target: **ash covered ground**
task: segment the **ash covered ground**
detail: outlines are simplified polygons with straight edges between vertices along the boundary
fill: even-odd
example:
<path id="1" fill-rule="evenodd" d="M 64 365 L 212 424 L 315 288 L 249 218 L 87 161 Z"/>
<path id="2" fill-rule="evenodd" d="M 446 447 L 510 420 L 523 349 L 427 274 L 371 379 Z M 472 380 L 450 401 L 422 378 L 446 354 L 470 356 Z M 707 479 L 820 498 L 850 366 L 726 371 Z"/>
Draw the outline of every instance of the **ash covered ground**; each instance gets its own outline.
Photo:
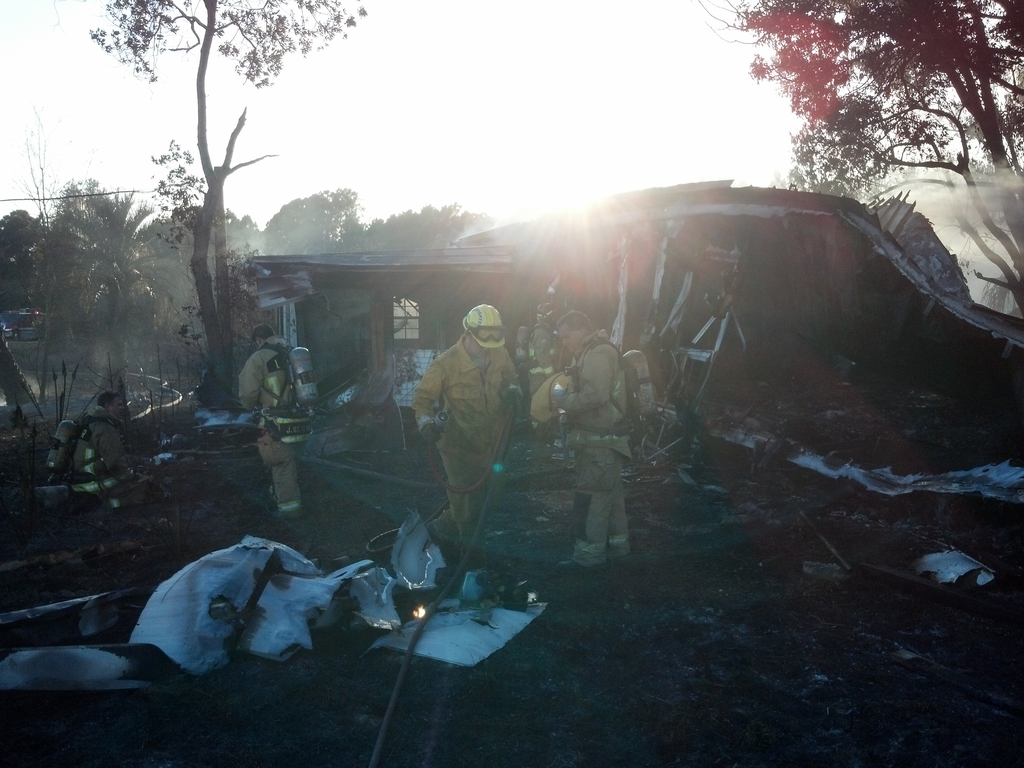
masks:
<path id="1" fill-rule="evenodd" d="M 634 555 L 596 570 L 559 569 L 571 548 L 571 475 L 554 471 L 553 447 L 519 434 L 509 453 L 507 491 L 489 518 L 487 543 L 491 570 L 530 582 L 548 609 L 503 648 L 471 669 L 414 658 L 381 756 L 383 766 L 658 766 L 662 765 L 1009 766 L 1024 763 L 1021 750 L 1023 567 L 1022 507 L 969 495 L 917 493 L 889 498 L 701 435 L 688 451 L 632 464 L 625 475 Z M 343 623 L 314 634 L 314 649 L 281 664 L 242 654 L 206 677 L 177 676 L 141 690 L 94 693 L 0 693 L 4 762 L 13 766 L 353 766 L 368 765 L 403 658 L 394 651 L 366 650 L 382 631 Z M 291 523 L 266 517 L 261 502 L 268 480 L 253 447 L 229 454 L 197 454 L 157 468 L 175 496 L 168 502 L 124 512 L 96 512 L 76 517 L 45 515 L 32 527 L 17 513 L 17 432 L 3 424 L 6 513 L 0 527 L 3 563 L 59 552 L 78 553 L 59 562 L 34 562 L 0 571 L 0 610 L 8 611 L 129 586 L 154 586 L 186 563 L 252 534 L 289 544 L 331 571 L 341 557 L 387 559 L 366 545 L 404 520 L 408 508 L 431 514 L 444 495 L 304 464 L 300 475 L 308 517 Z M 797 380 L 733 380 L 709 393 L 709 403 L 738 413 L 754 427 L 797 440 L 825 455 L 902 472 L 943 471 L 1020 458 L 1020 434 L 1013 411 L 997 399 L 969 404 L 916 385 L 862 373 L 847 383 L 829 371 Z M 983 587 L 950 589 L 999 609 L 985 616 L 865 576 L 856 566 L 846 578 L 832 578 L 840 568 L 818 533 L 850 564 L 868 563 L 904 571 L 922 554 L 955 547 L 995 568 L 996 579 Z M 422 443 L 402 453 L 348 453 L 335 458 L 352 466 L 409 480 L 432 481 Z M 144 429 L 133 435 L 139 453 L 156 451 Z"/>

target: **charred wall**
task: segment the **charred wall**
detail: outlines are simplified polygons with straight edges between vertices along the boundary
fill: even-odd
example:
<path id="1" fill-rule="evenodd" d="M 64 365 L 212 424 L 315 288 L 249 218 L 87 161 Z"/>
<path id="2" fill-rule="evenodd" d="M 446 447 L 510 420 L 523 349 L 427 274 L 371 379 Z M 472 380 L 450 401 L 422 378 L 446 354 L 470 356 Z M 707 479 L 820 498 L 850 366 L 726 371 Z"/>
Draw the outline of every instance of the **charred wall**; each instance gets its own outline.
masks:
<path id="1" fill-rule="evenodd" d="M 671 381 L 678 362 L 672 354 L 681 347 L 711 345 L 718 320 L 699 344 L 692 340 L 708 321 L 731 307 L 746 342 L 745 365 L 752 370 L 783 372 L 806 362 L 808 353 L 827 359 L 842 355 L 862 367 L 899 375 L 959 397 L 986 396 L 1003 407 L 1012 401 L 1011 377 L 1018 363 L 1002 356 L 1005 342 L 951 314 L 911 282 L 845 214 L 791 210 L 782 215 L 697 215 L 662 225 L 665 236 L 664 271 L 657 300 L 652 296 L 661 242 L 658 231 L 621 229 L 604 241 L 629 238 L 629 287 L 624 348 L 639 346 L 646 352 L 661 387 Z M 723 338 L 723 354 L 740 353 L 740 335 L 731 329 Z M 677 303 L 688 288 L 680 318 L 672 322 Z M 606 254 L 604 259 L 611 273 L 616 262 Z"/>

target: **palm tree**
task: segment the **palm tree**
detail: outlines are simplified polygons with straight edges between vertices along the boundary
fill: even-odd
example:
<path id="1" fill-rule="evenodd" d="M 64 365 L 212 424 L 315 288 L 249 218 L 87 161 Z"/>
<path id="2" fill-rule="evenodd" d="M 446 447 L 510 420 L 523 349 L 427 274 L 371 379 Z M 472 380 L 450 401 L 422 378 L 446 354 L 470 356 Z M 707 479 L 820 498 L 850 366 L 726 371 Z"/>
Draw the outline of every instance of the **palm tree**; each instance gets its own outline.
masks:
<path id="1" fill-rule="evenodd" d="M 176 253 L 164 247 L 153 209 L 145 203 L 137 203 L 131 194 L 103 193 L 95 182 L 89 181 L 64 193 L 81 195 L 67 198 L 58 213 L 56 227 L 60 233 L 60 257 L 51 260 L 67 274 L 76 275 L 66 287 L 71 301 L 60 303 L 73 307 L 73 314 L 64 319 L 71 336 L 76 327 L 96 328 L 109 356 L 113 376 L 122 375 L 128 368 L 129 342 L 153 327 L 162 297 L 170 294 L 169 282 L 180 286 L 185 267 Z M 74 317 L 85 322 L 76 324 Z"/>

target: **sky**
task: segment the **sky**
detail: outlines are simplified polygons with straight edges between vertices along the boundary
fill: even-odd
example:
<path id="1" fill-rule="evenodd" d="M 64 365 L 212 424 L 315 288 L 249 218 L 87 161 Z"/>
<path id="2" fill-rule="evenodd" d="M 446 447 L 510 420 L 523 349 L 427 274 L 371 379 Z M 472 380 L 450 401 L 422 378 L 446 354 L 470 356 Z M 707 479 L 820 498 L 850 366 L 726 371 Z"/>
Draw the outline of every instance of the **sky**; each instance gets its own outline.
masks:
<path id="1" fill-rule="evenodd" d="M 234 163 L 275 155 L 230 176 L 225 193 L 226 208 L 263 226 L 284 205 L 294 199 L 345 187 L 357 191 L 367 219 L 453 203 L 508 223 L 620 192 L 691 182 L 731 179 L 738 185 L 772 186 L 790 168 L 790 137 L 798 128 L 786 102 L 770 84 L 754 84 L 748 73 L 753 48 L 724 38 L 699 3 L 686 0 L 516 0 L 363 0 L 369 15 L 346 38 L 304 58 L 294 55 L 271 87 L 258 90 L 244 83 L 224 59 L 215 59 L 208 79 L 210 144 L 215 161 L 222 157 L 231 131 L 244 108 L 248 119 L 235 148 Z M 93 178 L 105 189 L 151 191 L 162 172 L 151 162 L 175 140 L 188 150 L 196 147 L 195 58 L 166 53 L 157 63 L 158 82 L 141 81 L 91 40 L 89 30 L 106 26 L 101 0 L 35 0 L 9 3 L 0 32 L 0 71 L 5 72 L 0 140 L 0 216 L 19 207 L 37 213 L 29 197 L 31 157 L 25 143 L 43 135 L 50 175 L 57 183 Z"/>

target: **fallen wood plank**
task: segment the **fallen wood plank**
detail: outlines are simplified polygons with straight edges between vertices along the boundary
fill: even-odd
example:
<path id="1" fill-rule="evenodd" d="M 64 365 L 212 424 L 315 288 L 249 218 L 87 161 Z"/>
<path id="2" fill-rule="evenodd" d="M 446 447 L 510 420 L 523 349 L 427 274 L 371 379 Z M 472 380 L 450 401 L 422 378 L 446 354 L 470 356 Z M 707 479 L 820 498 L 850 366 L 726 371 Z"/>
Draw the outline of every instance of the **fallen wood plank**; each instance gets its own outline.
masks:
<path id="1" fill-rule="evenodd" d="M 1024 627 L 1024 616 L 987 601 L 976 598 L 913 574 L 886 567 L 864 563 L 858 563 L 857 568 L 860 573 L 875 580 L 903 589 L 915 592 L 945 605 Z"/>
<path id="2" fill-rule="evenodd" d="M 822 533 L 818 529 L 808 516 L 802 510 L 798 510 L 800 515 L 824 545 L 846 571 L 853 570 L 848 562 Z"/>

